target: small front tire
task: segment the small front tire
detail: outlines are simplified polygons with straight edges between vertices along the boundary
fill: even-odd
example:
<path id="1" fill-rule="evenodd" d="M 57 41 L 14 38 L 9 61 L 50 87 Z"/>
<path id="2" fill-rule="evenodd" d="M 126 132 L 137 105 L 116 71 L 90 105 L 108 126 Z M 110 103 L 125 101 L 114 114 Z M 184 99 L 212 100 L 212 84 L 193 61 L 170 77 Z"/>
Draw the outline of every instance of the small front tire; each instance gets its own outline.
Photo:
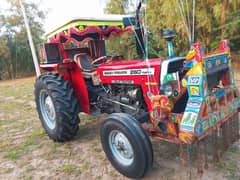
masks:
<path id="1" fill-rule="evenodd" d="M 113 166 L 122 174 L 130 178 L 140 178 L 144 176 L 152 165 L 153 161 L 153 155 L 152 146 L 148 136 L 137 120 L 131 116 L 127 114 L 123 113 L 114 113 L 107 117 L 107 118 L 103 123 L 101 127 L 100 132 L 102 146 L 107 157 Z"/>

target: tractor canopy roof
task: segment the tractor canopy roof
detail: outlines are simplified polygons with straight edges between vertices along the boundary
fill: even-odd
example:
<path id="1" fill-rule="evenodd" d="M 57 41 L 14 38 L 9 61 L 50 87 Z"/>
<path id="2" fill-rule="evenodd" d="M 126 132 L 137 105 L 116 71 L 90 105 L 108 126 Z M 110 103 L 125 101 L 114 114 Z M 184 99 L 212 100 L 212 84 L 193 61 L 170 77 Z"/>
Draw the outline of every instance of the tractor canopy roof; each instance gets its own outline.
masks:
<path id="1" fill-rule="evenodd" d="M 77 44 L 82 44 L 90 40 L 94 40 L 107 39 L 111 36 L 118 36 L 125 32 L 132 32 L 132 27 L 135 23 L 135 18 L 131 16 L 121 15 L 104 15 L 100 17 L 87 17 L 75 18 L 62 25 L 50 32 L 46 34 L 46 38 L 47 38 L 49 42 L 62 43 L 66 45 L 67 44 L 71 42 Z"/>

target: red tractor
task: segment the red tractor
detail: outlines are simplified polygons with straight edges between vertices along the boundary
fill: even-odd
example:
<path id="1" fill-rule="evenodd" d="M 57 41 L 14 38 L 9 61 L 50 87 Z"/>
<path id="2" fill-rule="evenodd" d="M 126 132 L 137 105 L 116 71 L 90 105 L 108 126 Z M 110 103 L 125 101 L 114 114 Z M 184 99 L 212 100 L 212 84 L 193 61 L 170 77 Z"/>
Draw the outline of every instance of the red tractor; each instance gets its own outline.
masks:
<path id="1" fill-rule="evenodd" d="M 139 178 L 144 176 L 153 163 L 153 151 L 149 136 L 170 142 L 181 144 L 192 144 L 205 138 L 209 133 L 219 128 L 223 130 L 226 122 L 231 122 L 232 134 L 231 138 L 235 140 L 238 136 L 238 92 L 233 80 L 228 40 L 221 41 L 218 51 L 210 55 L 205 55 L 200 44 L 194 44 L 191 52 L 185 57 L 174 57 L 171 45 L 171 40 L 174 36 L 174 31 L 165 31 L 164 36 L 169 44 L 169 57 L 165 58 L 130 60 L 124 60 L 122 55 L 111 56 L 106 53 L 105 41 L 114 36 L 119 36 L 124 33 L 129 33 L 133 31 L 134 18 L 119 16 L 109 16 L 101 18 L 75 19 L 51 32 L 47 36 L 48 42 L 40 45 L 41 69 L 42 74 L 37 79 L 35 85 L 35 93 L 37 108 L 42 125 L 50 138 L 59 142 L 72 140 L 78 131 L 80 120 L 78 116 L 79 112 L 97 115 L 101 113 L 110 114 L 102 124 L 100 133 L 103 149 L 111 163 L 120 173 L 132 178 Z M 143 39 L 137 29 L 136 33 L 140 49 Z M 68 48 L 73 44 L 75 48 Z M 142 50 L 142 55 L 146 54 Z"/>

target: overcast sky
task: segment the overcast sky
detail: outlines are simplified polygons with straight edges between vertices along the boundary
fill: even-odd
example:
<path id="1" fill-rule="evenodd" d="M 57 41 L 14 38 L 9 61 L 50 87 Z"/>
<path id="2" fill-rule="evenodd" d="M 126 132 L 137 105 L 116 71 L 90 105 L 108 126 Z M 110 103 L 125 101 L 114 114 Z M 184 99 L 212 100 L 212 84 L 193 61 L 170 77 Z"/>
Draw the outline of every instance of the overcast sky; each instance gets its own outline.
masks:
<path id="1" fill-rule="evenodd" d="M 97 16 L 103 14 L 103 9 L 105 5 L 105 0 L 53 0 L 34 0 L 36 1 L 34 2 L 39 1 L 41 5 L 40 7 L 48 12 L 45 24 L 45 27 L 46 31 L 52 30 L 54 28 L 60 24 L 66 23 L 69 19 L 76 17 L 82 17 Z"/>
<path id="2" fill-rule="evenodd" d="M 94 17 L 103 14 L 103 10 L 107 0 L 21 0 L 24 1 L 30 1 L 35 3 L 38 5 L 39 9 L 46 11 L 47 13 L 46 19 L 44 24 L 44 28 L 47 32 L 51 30 L 57 26 L 64 23 L 70 19 L 76 17 Z M 7 3 L 5 3 L 9 0 L 0 0 L 0 9 L 3 9 L 7 8 Z"/>

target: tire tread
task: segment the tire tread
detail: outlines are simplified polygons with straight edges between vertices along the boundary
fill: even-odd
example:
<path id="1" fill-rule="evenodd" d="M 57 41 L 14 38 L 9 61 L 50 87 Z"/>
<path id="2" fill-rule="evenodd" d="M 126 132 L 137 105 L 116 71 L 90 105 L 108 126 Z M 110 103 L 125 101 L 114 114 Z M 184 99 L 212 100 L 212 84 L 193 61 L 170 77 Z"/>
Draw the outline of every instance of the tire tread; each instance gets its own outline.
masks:
<path id="1" fill-rule="evenodd" d="M 36 79 L 35 88 L 35 99 L 40 120 L 41 120 L 42 124 L 50 138 L 54 140 L 54 141 L 61 142 L 72 140 L 78 131 L 79 129 L 79 124 L 80 120 L 78 116 L 78 114 L 80 111 L 78 100 L 74 97 L 73 90 L 70 86 L 71 85 L 60 76 L 56 74 L 47 74 L 43 75 L 42 75 Z M 55 134 L 50 134 L 45 126 L 43 121 L 44 121 L 41 115 L 41 111 L 39 106 L 38 99 L 40 88 L 42 88 L 45 87 L 51 96 L 55 105 L 55 111 L 56 111 L 58 127 Z"/>

